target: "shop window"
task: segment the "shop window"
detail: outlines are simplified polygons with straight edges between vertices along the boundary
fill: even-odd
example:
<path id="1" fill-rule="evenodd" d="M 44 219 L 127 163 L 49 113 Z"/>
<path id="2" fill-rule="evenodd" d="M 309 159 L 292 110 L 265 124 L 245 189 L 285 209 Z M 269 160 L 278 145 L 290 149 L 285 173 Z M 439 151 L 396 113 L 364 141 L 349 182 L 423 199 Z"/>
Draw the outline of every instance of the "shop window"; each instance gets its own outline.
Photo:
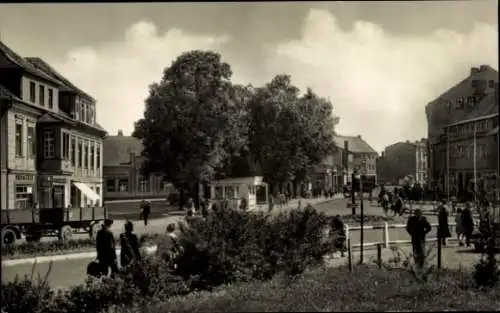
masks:
<path id="1" fill-rule="evenodd" d="M 15 190 L 15 208 L 18 209 L 23 209 L 32 208 L 33 206 L 33 201 L 32 186 L 30 185 L 16 185 Z"/>
<path id="2" fill-rule="evenodd" d="M 118 182 L 118 187 L 120 192 L 128 192 L 129 190 L 129 182 L 127 178 L 120 178 Z"/>
<path id="3" fill-rule="evenodd" d="M 115 189 L 115 180 L 114 178 L 110 179 L 112 178 L 106 180 L 106 191 L 109 192 L 113 192 L 117 191 Z"/>

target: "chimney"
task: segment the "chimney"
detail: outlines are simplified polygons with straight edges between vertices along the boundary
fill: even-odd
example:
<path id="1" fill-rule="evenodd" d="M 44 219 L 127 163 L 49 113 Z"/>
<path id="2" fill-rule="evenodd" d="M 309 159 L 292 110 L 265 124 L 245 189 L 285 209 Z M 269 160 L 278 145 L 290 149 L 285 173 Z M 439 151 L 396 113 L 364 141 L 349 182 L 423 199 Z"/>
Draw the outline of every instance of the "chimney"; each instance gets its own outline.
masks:
<path id="1" fill-rule="evenodd" d="M 478 72 L 479 74 L 480 69 L 475 67 L 472 67 L 470 72 L 470 76 L 473 76 L 477 74 Z"/>
<path id="2" fill-rule="evenodd" d="M 118 134 L 116 135 L 120 136 L 123 136 L 123 132 L 120 128 L 120 130 L 118 130 Z"/>
<path id="3" fill-rule="evenodd" d="M 361 139 L 361 135 L 357 135 L 357 137 Z"/>
<path id="4" fill-rule="evenodd" d="M 486 65 L 480 65 L 480 67 L 479 71 L 482 72 L 487 70 L 488 66 Z"/>

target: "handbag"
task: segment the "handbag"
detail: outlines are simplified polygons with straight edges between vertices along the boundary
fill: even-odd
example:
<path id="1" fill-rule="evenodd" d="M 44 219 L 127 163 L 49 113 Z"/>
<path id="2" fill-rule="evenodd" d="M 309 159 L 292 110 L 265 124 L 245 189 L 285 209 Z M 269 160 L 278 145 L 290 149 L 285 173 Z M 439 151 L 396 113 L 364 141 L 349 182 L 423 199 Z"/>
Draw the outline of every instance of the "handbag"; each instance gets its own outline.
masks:
<path id="1" fill-rule="evenodd" d="M 102 275 L 102 270 L 98 261 L 96 260 L 92 260 L 87 266 L 87 275 L 92 276 L 98 278 Z"/>

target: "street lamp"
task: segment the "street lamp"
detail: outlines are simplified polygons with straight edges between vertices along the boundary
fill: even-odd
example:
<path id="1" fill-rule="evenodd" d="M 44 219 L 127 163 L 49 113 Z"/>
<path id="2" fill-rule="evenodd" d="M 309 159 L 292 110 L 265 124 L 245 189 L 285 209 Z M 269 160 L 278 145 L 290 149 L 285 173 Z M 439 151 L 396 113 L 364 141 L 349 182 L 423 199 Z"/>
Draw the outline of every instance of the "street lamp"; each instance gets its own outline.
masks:
<path id="1" fill-rule="evenodd" d="M 364 196 L 363 187 L 363 179 L 361 174 L 359 178 L 360 186 L 360 201 L 361 219 L 361 223 L 360 246 L 360 264 L 364 263 L 363 262 L 364 241 L 364 207 L 363 200 Z M 362 174 L 366 174 L 366 158 L 363 158 L 361 162 L 361 172 Z"/>

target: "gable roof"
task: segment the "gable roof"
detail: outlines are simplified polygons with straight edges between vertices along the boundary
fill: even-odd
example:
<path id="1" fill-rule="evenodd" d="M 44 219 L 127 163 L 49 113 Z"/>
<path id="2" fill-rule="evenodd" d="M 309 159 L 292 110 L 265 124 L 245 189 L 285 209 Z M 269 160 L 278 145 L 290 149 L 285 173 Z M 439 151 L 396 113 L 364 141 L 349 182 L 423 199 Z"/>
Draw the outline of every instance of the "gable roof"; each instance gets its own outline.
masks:
<path id="1" fill-rule="evenodd" d="M 34 66 L 34 67 L 48 75 L 59 82 L 63 86 L 66 91 L 72 91 L 86 97 L 95 102 L 95 99 L 85 92 L 77 87 L 73 84 L 66 78 L 58 72 L 55 69 L 42 59 L 38 57 L 27 57 L 26 60 Z"/>
<path id="2" fill-rule="evenodd" d="M 103 143 L 103 166 L 116 166 L 129 163 L 130 159 L 130 153 L 133 153 L 139 156 L 141 155 L 143 148 L 142 142 L 138 139 L 131 136 L 127 136 L 119 135 L 117 136 L 108 136 L 104 138 Z"/>
<path id="3" fill-rule="evenodd" d="M 5 87 L 4 86 L 0 84 L 0 98 L 4 98 L 11 99 L 18 101 L 22 101 L 18 97 Z"/>
<path id="4" fill-rule="evenodd" d="M 365 141 L 360 137 L 362 136 L 349 136 L 335 135 L 334 138 L 335 143 L 337 147 L 343 149 L 344 147 L 344 141 L 348 141 L 348 148 L 350 152 L 357 153 L 373 153 L 377 154 L 377 152 Z"/>
<path id="5" fill-rule="evenodd" d="M 16 53 L 1 41 L 0 42 L 0 50 L 5 56 L 9 60 L 13 63 L 27 72 L 37 77 L 53 83 L 58 86 L 60 85 L 60 82 L 41 71 L 34 66 L 32 64 Z"/>

